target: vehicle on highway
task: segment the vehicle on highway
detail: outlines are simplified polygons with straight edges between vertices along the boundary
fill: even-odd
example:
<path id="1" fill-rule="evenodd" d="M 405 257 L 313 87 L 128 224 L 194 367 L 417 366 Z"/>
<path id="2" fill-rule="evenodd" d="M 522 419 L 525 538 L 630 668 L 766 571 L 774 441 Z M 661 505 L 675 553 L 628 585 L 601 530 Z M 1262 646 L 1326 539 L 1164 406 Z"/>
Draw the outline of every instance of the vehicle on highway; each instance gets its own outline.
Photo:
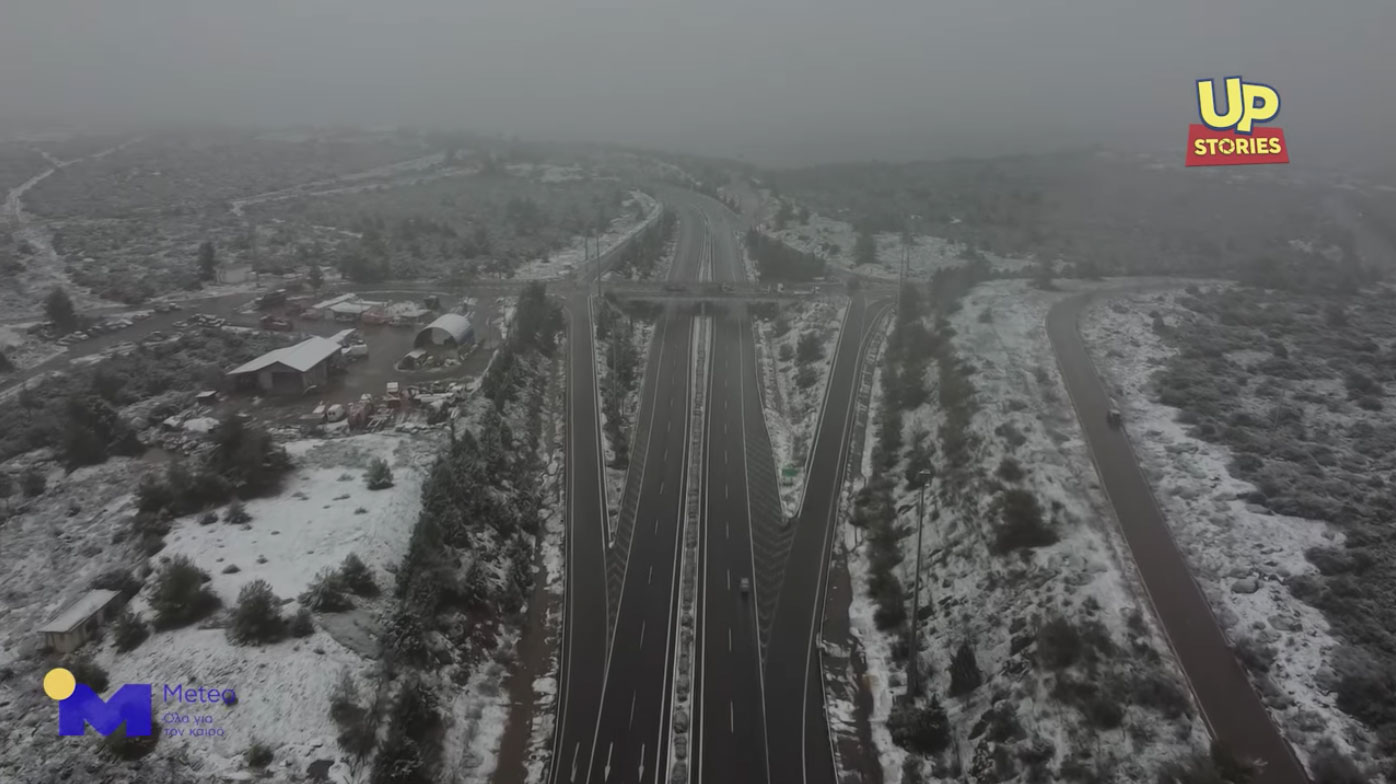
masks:
<path id="1" fill-rule="evenodd" d="M 748 596 L 750 589 L 750 582 L 749 578 L 744 577 L 740 579 L 739 586 L 740 593 L 744 597 Z"/>
<path id="2" fill-rule="evenodd" d="M 1107 411 L 1106 417 L 1107 422 L 1112 429 L 1119 429 L 1122 425 L 1122 418 L 1120 413 L 1116 408 L 1112 408 Z"/>

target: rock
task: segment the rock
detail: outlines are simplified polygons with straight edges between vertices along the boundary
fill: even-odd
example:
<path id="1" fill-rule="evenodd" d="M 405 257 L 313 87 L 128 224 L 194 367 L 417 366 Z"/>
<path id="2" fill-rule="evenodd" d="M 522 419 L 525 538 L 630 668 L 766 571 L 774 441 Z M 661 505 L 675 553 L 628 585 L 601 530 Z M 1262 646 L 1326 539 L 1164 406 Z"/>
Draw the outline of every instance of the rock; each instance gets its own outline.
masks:
<path id="1" fill-rule="evenodd" d="M 1258 580 L 1253 577 L 1249 577 L 1233 582 L 1231 589 L 1234 593 L 1243 594 L 1252 594 L 1258 591 L 1260 586 Z"/>
<path id="2" fill-rule="evenodd" d="M 1274 615 L 1269 618 L 1269 622 L 1272 627 L 1281 631 L 1296 632 L 1302 630 L 1302 625 L 1298 618 L 1286 615 Z"/>

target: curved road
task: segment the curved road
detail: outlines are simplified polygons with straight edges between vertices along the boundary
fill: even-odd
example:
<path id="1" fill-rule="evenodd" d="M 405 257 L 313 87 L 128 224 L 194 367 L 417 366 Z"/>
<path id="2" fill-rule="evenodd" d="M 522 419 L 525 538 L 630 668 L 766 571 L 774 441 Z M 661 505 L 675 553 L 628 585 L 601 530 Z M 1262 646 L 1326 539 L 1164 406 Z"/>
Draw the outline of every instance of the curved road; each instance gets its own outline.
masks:
<path id="1" fill-rule="evenodd" d="M 1301 763 L 1278 731 L 1222 633 L 1210 607 L 1175 544 L 1149 484 L 1141 470 L 1125 428 L 1112 430 L 1105 422 L 1109 399 L 1079 334 L 1079 317 L 1094 295 L 1084 295 L 1063 300 L 1050 310 L 1046 324 L 1057 360 L 1099 476 L 1111 502 L 1157 616 L 1180 663 L 1212 735 L 1242 757 L 1261 761 L 1265 768 L 1255 784 L 1306 784 L 1308 780 Z"/>

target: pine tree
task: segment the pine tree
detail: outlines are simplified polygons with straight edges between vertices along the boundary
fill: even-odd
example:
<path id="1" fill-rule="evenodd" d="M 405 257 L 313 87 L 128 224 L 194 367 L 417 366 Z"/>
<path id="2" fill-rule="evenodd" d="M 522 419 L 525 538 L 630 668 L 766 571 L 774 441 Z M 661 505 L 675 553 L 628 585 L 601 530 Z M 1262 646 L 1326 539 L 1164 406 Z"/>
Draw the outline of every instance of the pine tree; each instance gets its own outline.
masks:
<path id="1" fill-rule="evenodd" d="M 217 257 L 215 247 L 211 240 L 206 240 L 199 245 L 197 260 L 200 280 L 207 281 L 213 280 L 216 276 Z"/>

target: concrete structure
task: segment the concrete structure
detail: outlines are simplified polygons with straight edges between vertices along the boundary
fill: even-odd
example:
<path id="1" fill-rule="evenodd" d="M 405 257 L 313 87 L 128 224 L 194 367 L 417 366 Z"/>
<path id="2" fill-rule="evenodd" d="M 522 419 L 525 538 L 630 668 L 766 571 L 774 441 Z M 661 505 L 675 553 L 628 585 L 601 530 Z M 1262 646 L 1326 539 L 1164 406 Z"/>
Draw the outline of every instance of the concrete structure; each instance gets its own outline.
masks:
<path id="1" fill-rule="evenodd" d="M 88 592 L 66 607 L 46 625 L 38 630 L 43 637 L 46 646 L 60 653 L 69 653 L 93 637 L 99 628 L 114 617 L 122 605 L 120 594 L 116 591 L 97 589 Z"/>
<path id="2" fill-rule="evenodd" d="M 301 394 L 311 387 L 327 383 L 330 371 L 339 367 L 341 344 L 325 337 L 311 337 L 303 342 L 269 352 L 228 372 L 228 376 L 240 390 L 259 389 L 263 392 L 277 394 Z"/>
<path id="3" fill-rule="evenodd" d="M 474 333 L 471 323 L 464 314 L 449 313 L 441 316 L 419 332 L 414 341 L 414 348 L 433 347 L 465 347 L 474 342 Z"/>

